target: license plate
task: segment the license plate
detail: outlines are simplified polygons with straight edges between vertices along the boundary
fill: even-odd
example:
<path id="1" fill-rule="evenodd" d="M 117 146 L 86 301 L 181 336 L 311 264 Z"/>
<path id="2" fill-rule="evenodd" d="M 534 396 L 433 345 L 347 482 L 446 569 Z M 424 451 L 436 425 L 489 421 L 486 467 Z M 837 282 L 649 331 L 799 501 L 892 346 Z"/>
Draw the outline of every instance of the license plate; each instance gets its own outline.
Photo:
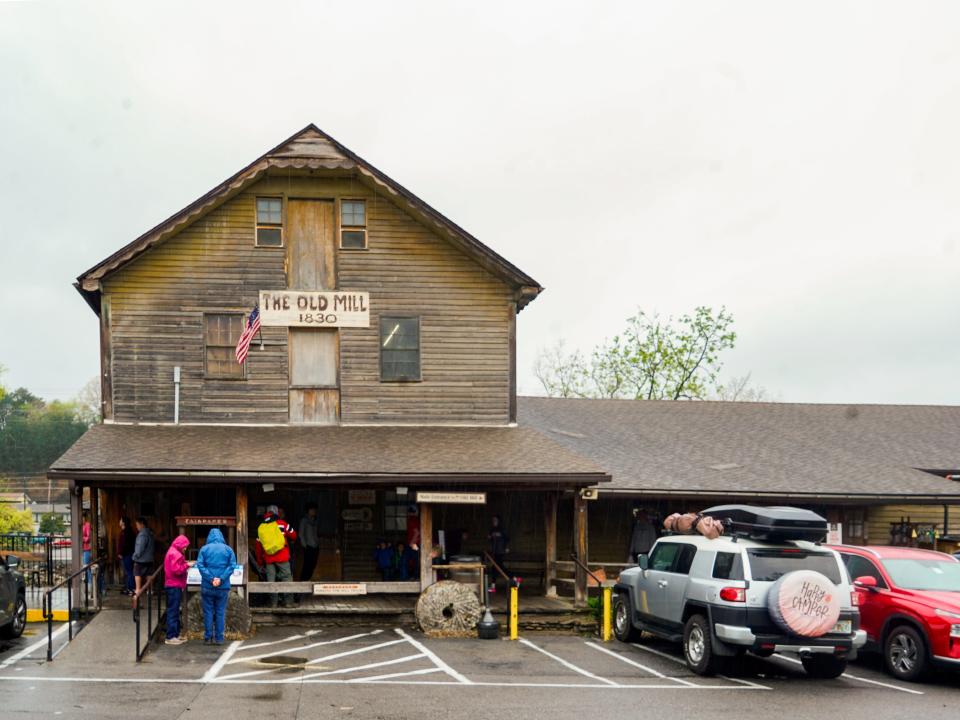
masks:
<path id="1" fill-rule="evenodd" d="M 834 627 L 831 632 L 835 634 L 844 634 L 849 635 L 852 631 L 852 623 L 848 620 L 843 621 L 839 621 Z"/>

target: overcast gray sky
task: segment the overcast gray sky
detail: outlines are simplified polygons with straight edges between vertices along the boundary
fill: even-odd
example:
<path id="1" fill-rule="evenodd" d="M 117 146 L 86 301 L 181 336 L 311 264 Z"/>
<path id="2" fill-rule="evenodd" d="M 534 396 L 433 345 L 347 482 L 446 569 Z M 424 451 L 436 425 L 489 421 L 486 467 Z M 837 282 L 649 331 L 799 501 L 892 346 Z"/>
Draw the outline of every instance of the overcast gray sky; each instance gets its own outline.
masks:
<path id="1" fill-rule="evenodd" d="M 747 373 L 781 401 L 960 404 L 960 281 L 960 2 L 489 2 L 156 3 L 0 2 L 0 301 L 4 310 L 0 350 L 6 385 L 24 385 L 47 397 L 70 397 L 98 370 L 98 324 L 70 283 L 78 274 L 182 207 L 302 126 L 314 122 L 536 278 L 548 290 L 519 316 L 520 391 L 539 392 L 532 368 L 538 350 L 560 338 L 585 349 L 618 331 L 636 308 L 676 315 L 703 303 L 732 310 L 741 340 L 727 358 L 725 376 Z"/>

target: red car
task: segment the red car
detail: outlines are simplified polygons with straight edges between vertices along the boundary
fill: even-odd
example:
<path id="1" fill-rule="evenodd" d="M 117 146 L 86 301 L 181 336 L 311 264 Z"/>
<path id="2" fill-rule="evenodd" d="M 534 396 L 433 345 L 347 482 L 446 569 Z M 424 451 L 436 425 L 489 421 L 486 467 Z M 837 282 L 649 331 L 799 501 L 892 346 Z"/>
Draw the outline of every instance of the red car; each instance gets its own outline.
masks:
<path id="1" fill-rule="evenodd" d="M 841 546 L 832 546 L 841 554 L 858 595 L 862 629 L 867 632 L 868 642 L 864 649 L 882 652 L 887 672 L 900 679 L 909 681 L 918 680 L 932 665 L 960 670 L 960 561 L 946 553 L 911 548 L 880 546 Z"/>

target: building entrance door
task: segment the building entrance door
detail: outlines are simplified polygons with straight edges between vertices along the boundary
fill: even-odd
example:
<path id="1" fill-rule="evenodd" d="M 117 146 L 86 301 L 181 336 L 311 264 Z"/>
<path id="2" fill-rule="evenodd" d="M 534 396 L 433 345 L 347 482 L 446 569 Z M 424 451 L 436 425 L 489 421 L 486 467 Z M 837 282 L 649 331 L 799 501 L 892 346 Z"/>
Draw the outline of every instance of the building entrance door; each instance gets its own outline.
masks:
<path id="1" fill-rule="evenodd" d="M 289 356 L 289 419 L 291 423 L 337 424 L 339 416 L 339 337 L 337 329 L 309 328 L 290 328 L 288 332 Z M 287 205 L 287 250 L 288 288 L 296 290 L 336 290 L 335 214 L 333 201 L 290 199 Z"/>

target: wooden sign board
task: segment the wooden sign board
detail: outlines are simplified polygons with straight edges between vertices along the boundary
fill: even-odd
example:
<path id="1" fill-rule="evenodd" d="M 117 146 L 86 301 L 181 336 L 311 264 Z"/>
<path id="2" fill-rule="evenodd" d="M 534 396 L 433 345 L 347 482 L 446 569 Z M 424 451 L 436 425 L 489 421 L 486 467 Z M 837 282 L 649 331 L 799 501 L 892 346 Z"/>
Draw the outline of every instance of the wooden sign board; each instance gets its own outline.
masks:
<path id="1" fill-rule="evenodd" d="M 370 327 L 370 309 L 369 293 L 349 291 L 268 290 L 259 292 L 259 305 L 262 326 L 295 327 Z"/>
<path id="2" fill-rule="evenodd" d="M 313 594 L 317 596 L 346 596 L 367 595 L 366 583 L 315 583 L 313 587 Z"/>
<path id="3" fill-rule="evenodd" d="M 236 518 L 232 516 L 176 516 L 175 521 L 177 526 L 217 526 L 234 527 L 236 524 Z"/>
<path id="4" fill-rule="evenodd" d="M 415 500 L 419 503 L 471 504 L 486 504 L 486 492 L 471 493 L 461 492 L 449 492 L 417 491 Z"/>

